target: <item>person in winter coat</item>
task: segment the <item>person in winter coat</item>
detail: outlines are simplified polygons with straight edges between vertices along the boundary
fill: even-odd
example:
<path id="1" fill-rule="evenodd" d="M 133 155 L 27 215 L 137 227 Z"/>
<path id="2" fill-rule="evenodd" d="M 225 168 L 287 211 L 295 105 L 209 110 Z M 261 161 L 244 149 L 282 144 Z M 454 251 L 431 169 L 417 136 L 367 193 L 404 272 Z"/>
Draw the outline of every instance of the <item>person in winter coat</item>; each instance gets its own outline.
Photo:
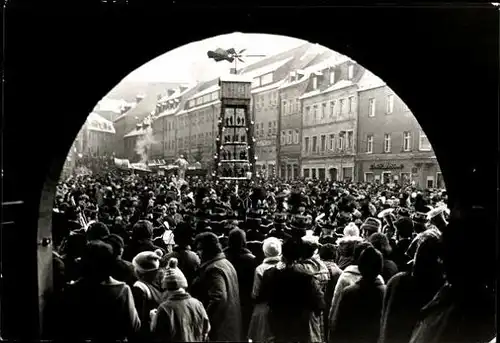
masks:
<path id="1" fill-rule="evenodd" d="M 377 342 L 380 331 L 380 323 L 385 287 L 383 283 L 378 277 L 382 270 L 383 262 L 383 256 L 379 251 L 372 247 L 368 247 L 361 254 L 358 265 L 361 277 L 355 284 L 348 287 L 341 294 L 338 306 L 333 316 L 332 325 L 329 337 L 329 342 L 342 343 L 373 343 Z"/>
<path id="2" fill-rule="evenodd" d="M 368 240 L 379 252 L 381 252 L 384 258 L 383 262 L 382 277 L 386 284 L 394 275 L 398 273 L 397 265 L 393 261 L 389 259 L 392 249 L 390 245 L 389 240 L 385 234 L 379 232 L 371 235 Z"/>
<path id="3" fill-rule="evenodd" d="M 140 253 L 147 251 L 153 252 L 159 249 L 165 254 L 164 250 L 154 245 L 152 241 L 153 233 L 153 228 L 152 223 L 146 220 L 139 220 L 133 227 L 132 235 L 131 240 L 124 250 L 123 257 L 124 260 L 132 262 L 132 259 Z"/>
<path id="4" fill-rule="evenodd" d="M 419 245 L 411 272 L 403 272 L 397 274 L 388 282 L 384 302 L 379 343 L 392 343 L 407 342 L 410 340 L 412 332 L 418 322 L 421 308 L 431 301 L 434 296 L 444 283 L 444 276 L 442 267 L 439 261 L 439 241 L 437 237 L 430 236 Z"/>
<path id="5" fill-rule="evenodd" d="M 325 307 L 323 293 L 313 275 L 305 272 L 303 267 L 297 265 L 301 257 L 301 240 L 297 238 L 290 238 L 284 244 L 282 250 L 282 261 L 274 268 L 268 269 L 264 274 L 259 295 L 257 299 L 258 303 L 266 302 L 269 307 L 269 327 L 273 340 L 279 342 L 318 342 L 322 341 L 319 322 L 313 325 L 312 318 L 318 318 Z"/>
<path id="6" fill-rule="evenodd" d="M 331 304 L 335 288 L 338 281 L 342 272 L 335 262 L 336 256 L 336 252 L 334 244 L 326 244 L 321 247 L 319 251 L 319 255 L 321 260 L 326 266 L 329 272 L 330 279 L 327 284 L 324 296 L 325 304 Z M 325 339 L 328 335 L 328 325 L 329 309 L 324 311 L 324 322 L 323 326 L 325 329 Z"/>
<path id="7" fill-rule="evenodd" d="M 431 302 L 422 309 L 420 320 L 415 329 L 410 340 L 411 343 L 444 343 L 487 342 L 496 335 L 496 281 L 497 269 L 493 263 L 496 259 L 495 254 L 496 233 L 495 226 L 495 217 L 490 217 L 482 207 L 474 207 L 471 209 L 456 213 L 451 217 L 448 226 L 442 235 L 442 261 L 446 279 L 446 283 L 438 292 Z M 474 271 L 468 275 L 466 271 Z"/>
<path id="8" fill-rule="evenodd" d="M 361 275 L 358 264 L 362 252 L 369 247 L 373 247 L 370 243 L 366 242 L 362 242 L 355 248 L 354 257 L 357 260 L 356 264 L 348 267 L 344 270 L 340 276 L 334 291 L 330 308 L 329 315 L 329 326 L 331 329 L 331 324 L 333 321 L 333 316 L 338 306 L 342 292 L 344 291 L 344 289 L 354 284 L 361 279 Z M 378 277 L 382 284 L 384 284 L 383 278 L 380 274 Z"/>
<path id="9" fill-rule="evenodd" d="M 133 287 L 134 283 L 138 280 L 132 263 L 122 259 L 122 255 L 124 250 L 124 243 L 123 238 L 116 234 L 110 234 L 104 241 L 112 246 L 115 258 L 115 262 L 112 267 L 111 276 L 117 280 L 124 282 L 131 287 Z"/>
<path id="10" fill-rule="evenodd" d="M 228 247 L 224 249 L 224 253 L 228 261 L 231 262 L 237 273 L 238 279 L 240 300 L 242 317 L 242 329 L 245 334 L 248 332 L 248 327 L 253 310 L 252 293 L 252 289 L 254 281 L 254 276 L 257 263 L 255 256 L 246 247 L 246 235 L 244 231 L 238 228 L 235 228 L 230 231 L 228 239 Z"/>
<path id="11" fill-rule="evenodd" d="M 88 241 L 98 240 L 102 240 L 109 236 L 110 232 L 108 228 L 105 223 L 99 222 L 92 222 L 88 227 L 86 232 L 87 240 Z"/>
<path id="12" fill-rule="evenodd" d="M 337 265 L 342 271 L 350 265 L 356 264 L 356 261 L 354 257 L 354 251 L 357 244 L 362 241 L 359 232 L 359 228 L 356 232 L 357 227 L 348 225 L 344 230 L 344 237 L 337 239 L 338 245 L 338 261 Z"/>
<path id="13" fill-rule="evenodd" d="M 411 219 L 407 217 L 402 217 L 395 222 L 397 240 L 396 247 L 394 248 L 391 256 L 400 271 L 408 271 L 408 263 L 410 259 L 406 254 L 406 252 L 411 243 L 413 234 L 413 223 Z"/>
<path id="14" fill-rule="evenodd" d="M 210 325 L 208 316 L 202 303 L 186 292 L 188 285 L 187 280 L 182 272 L 177 266 L 177 258 L 171 258 L 168 262 L 164 280 L 166 285 L 167 293 L 167 297 L 165 301 L 161 303 L 157 310 L 153 310 L 153 316 L 151 325 L 152 337 L 154 341 L 177 342 L 203 342 L 207 340 L 210 329 Z"/>
<path id="15" fill-rule="evenodd" d="M 134 284 L 132 288 L 134 299 L 139 316 L 143 325 L 139 339 L 146 340 L 150 338 L 150 311 L 157 308 L 164 300 L 166 293 L 162 284 L 163 278 L 163 274 L 160 270 L 160 260 L 162 256 L 162 252 L 158 250 L 154 252 L 145 251 L 138 254 L 132 261 L 133 266 L 138 279 Z"/>
<path id="16" fill-rule="evenodd" d="M 231 263 L 226 258 L 221 248 L 217 236 L 213 233 L 207 232 L 198 235 L 195 240 L 195 244 L 202 263 L 192 284 L 190 290 L 190 294 L 202 302 L 206 310 L 210 320 L 211 330 L 209 336 L 210 341 L 239 341 L 244 340 L 244 335 L 242 331 L 241 310 L 238 279 L 237 272 Z"/>
<path id="17" fill-rule="evenodd" d="M 82 258 L 83 272 L 83 278 L 70 285 L 66 288 L 62 303 L 63 307 L 61 311 L 60 328 L 64 339 L 71 340 L 116 341 L 134 337 L 141 327 L 141 322 L 135 307 L 133 296 L 129 286 L 110 277 L 112 266 L 115 260 L 111 246 L 101 241 L 92 241 L 86 247 Z"/>
<path id="18" fill-rule="evenodd" d="M 267 269 L 274 268 L 281 260 L 281 254 L 282 244 L 280 240 L 274 237 L 271 237 L 264 240 L 262 248 L 265 256 L 264 262 L 256 268 L 255 273 L 252 294 L 252 299 L 256 300 L 258 298 L 264 273 Z M 252 341 L 259 342 L 263 342 L 267 340 L 270 334 L 268 324 L 268 304 L 264 302 L 262 303 L 257 303 L 254 308 L 252 317 L 250 322 L 248 336 Z"/>
<path id="19" fill-rule="evenodd" d="M 160 263 L 161 266 L 166 266 L 167 262 L 172 258 L 177 258 L 179 269 L 182 271 L 190 285 L 196 276 L 196 272 L 201 263 L 199 256 L 191 250 L 191 246 L 193 243 L 193 238 L 192 230 L 189 224 L 182 223 L 174 230 L 174 238 L 176 245 L 171 253 L 166 254 L 162 259 Z"/>

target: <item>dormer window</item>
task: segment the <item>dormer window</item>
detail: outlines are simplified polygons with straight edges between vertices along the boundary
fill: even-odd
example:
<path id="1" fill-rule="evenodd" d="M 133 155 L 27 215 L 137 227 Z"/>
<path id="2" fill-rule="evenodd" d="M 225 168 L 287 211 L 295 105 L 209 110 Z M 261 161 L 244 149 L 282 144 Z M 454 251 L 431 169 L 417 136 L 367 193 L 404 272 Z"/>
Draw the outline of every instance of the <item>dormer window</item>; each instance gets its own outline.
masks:
<path id="1" fill-rule="evenodd" d="M 331 85 L 335 83 L 335 73 L 332 69 L 330 72 L 329 78 L 330 78 L 329 80 Z"/>
<path id="2" fill-rule="evenodd" d="M 290 72 L 290 81 L 292 82 L 296 81 L 297 74 L 296 73 L 296 72 Z"/>
<path id="3" fill-rule="evenodd" d="M 313 89 L 316 90 L 318 85 L 317 82 L 318 84 L 317 80 L 318 81 L 316 76 L 314 76 L 313 79 Z"/>
<path id="4" fill-rule="evenodd" d="M 348 68 L 348 78 L 349 80 L 353 78 L 354 68 L 353 64 L 352 66 L 351 64 Z"/>

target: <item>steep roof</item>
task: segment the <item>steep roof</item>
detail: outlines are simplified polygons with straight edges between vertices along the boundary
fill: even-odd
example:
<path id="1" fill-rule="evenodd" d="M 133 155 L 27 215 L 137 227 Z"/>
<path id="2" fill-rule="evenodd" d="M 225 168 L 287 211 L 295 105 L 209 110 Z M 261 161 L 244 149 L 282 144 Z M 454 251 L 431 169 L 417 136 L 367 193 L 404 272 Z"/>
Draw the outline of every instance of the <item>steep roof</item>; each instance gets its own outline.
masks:
<path id="1" fill-rule="evenodd" d="M 362 91 L 380 87 L 386 85 L 386 83 L 378 77 L 371 72 L 367 70 L 366 69 L 363 75 L 360 79 L 358 83 L 358 91 Z"/>
<path id="2" fill-rule="evenodd" d="M 115 130 L 112 122 L 106 119 L 97 113 L 93 112 L 88 115 L 86 122 L 87 128 L 87 129 L 92 131 L 105 132 L 115 134 L 116 132 Z"/>

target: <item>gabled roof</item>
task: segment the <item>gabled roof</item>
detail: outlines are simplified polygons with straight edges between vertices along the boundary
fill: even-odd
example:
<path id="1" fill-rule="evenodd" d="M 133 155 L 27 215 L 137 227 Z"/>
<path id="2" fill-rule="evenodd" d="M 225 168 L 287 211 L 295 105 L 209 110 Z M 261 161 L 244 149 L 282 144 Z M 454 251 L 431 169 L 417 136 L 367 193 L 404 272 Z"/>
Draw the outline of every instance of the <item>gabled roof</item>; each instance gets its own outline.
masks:
<path id="1" fill-rule="evenodd" d="M 115 134 L 116 132 L 115 130 L 112 122 L 99 115 L 98 113 L 93 112 L 92 111 L 87 118 L 86 123 L 87 129 L 92 131 L 105 132 Z"/>
<path id="2" fill-rule="evenodd" d="M 251 92 L 253 94 L 268 91 L 274 89 L 278 89 L 285 81 L 285 79 L 275 82 L 271 84 L 256 88 L 252 89 Z"/>
<path id="3" fill-rule="evenodd" d="M 371 72 L 367 70 L 366 69 L 363 75 L 360 79 L 358 83 L 358 91 L 363 91 L 387 85 L 386 84 L 386 83 L 378 77 Z"/>
<path id="4" fill-rule="evenodd" d="M 273 72 L 284 65 L 293 60 L 294 56 L 281 60 L 276 61 L 270 64 L 263 66 L 260 68 L 247 72 L 242 72 L 241 74 L 246 76 L 249 78 L 253 78 L 257 77 Z"/>

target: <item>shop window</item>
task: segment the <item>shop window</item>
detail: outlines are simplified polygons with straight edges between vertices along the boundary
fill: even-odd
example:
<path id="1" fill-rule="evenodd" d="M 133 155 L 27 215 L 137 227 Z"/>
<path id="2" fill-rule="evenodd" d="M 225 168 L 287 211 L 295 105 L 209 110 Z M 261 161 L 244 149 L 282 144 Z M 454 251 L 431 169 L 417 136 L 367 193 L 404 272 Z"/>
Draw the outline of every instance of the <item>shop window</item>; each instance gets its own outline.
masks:
<path id="1" fill-rule="evenodd" d="M 343 170 L 343 179 L 348 182 L 352 181 L 353 177 L 353 168 L 351 167 L 344 167 Z"/>
<path id="2" fill-rule="evenodd" d="M 309 178 L 310 176 L 310 169 L 306 168 L 304 169 L 303 170 L 303 174 L 304 178 Z"/>
<path id="3" fill-rule="evenodd" d="M 426 187 L 430 189 L 430 188 L 434 188 L 434 177 L 432 176 L 427 176 L 427 180 Z"/>
<path id="4" fill-rule="evenodd" d="M 318 171 L 318 178 L 321 180 L 325 180 L 326 175 L 325 168 L 319 168 Z"/>
<path id="5" fill-rule="evenodd" d="M 392 179 L 391 178 L 391 172 L 382 172 L 382 180 L 383 184 L 391 183 Z"/>
<path id="6" fill-rule="evenodd" d="M 371 183 L 375 182 L 374 181 L 374 173 L 372 172 L 365 172 L 364 175 L 364 182 Z"/>

